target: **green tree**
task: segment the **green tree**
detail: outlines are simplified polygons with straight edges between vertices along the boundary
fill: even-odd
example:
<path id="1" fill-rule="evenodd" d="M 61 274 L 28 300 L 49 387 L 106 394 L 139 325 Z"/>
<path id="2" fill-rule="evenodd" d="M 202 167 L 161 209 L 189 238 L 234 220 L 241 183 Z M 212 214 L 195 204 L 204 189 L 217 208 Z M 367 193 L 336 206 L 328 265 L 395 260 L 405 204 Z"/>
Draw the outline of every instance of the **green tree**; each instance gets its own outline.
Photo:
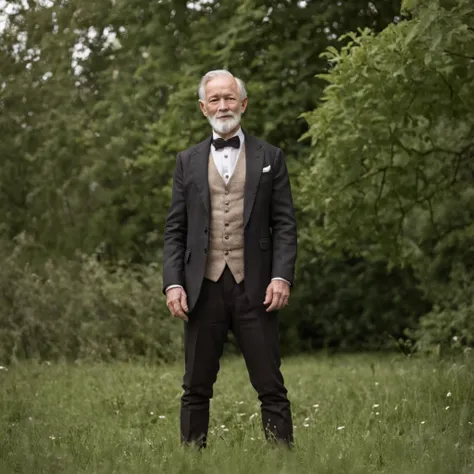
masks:
<path id="1" fill-rule="evenodd" d="M 421 324 L 426 330 L 436 318 L 443 329 L 437 332 L 437 342 L 459 337 L 469 343 L 473 343 L 472 299 L 474 207 L 474 5 L 466 0 L 452 2 L 420 2 L 412 20 L 389 26 L 378 36 L 365 29 L 360 35 L 350 34 L 351 42 L 339 51 L 331 47 L 325 55 L 334 66 L 328 75 L 321 76 L 329 82 L 320 107 L 305 115 L 310 127 L 307 135 L 312 141 L 311 168 L 302 180 L 304 197 L 301 203 L 315 223 L 309 236 L 315 245 L 335 253 L 346 252 L 376 260 L 387 259 L 391 265 L 404 265 L 414 268 L 426 294 L 435 305 L 435 309 Z"/>

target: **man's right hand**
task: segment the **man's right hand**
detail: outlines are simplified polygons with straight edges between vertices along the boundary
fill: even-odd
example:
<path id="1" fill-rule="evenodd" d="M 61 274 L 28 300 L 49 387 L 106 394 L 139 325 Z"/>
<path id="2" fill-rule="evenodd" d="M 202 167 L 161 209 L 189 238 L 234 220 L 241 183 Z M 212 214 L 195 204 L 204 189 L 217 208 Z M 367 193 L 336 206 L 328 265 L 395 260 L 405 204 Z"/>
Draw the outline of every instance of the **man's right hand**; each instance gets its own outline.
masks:
<path id="1" fill-rule="evenodd" d="M 166 291 L 167 302 L 167 306 L 174 317 L 179 318 L 185 321 L 189 321 L 187 315 L 185 314 L 188 310 L 187 301 L 187 297 L 186 293 L 184 289 L 180 287 L 171 288 Z"/>

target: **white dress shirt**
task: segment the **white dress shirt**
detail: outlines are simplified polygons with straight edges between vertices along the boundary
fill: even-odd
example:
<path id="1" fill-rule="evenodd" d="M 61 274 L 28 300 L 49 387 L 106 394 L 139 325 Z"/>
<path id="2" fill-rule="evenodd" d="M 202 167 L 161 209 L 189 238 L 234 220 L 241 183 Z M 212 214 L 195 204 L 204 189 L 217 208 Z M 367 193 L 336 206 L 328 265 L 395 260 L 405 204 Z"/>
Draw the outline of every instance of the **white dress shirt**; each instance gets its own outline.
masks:
<path id="1" fill-rule="evenodd" d="M 240 126 L 238 130 L 233 136 L 239 136 L 240 140 L 240 146 L 238 149 L 233 147 L 225 147 L 218 150 L 211 144 L 211 149 L 210 151 L 216 167 L 220 175 L 226 184 L 227 185 L 233 174 L 241 151 L 245 141 L 245 136 Z M 279 277 L 275 277 L 271 280 L 281 280 L 290 285 L 290 284 L 286 279 Z M 167 286 L 166 290 L 177 287 L 182 287 L 181 285 L 177 284 Z M 220 135 L 213 131 L 213 139 L 221 138 Z"/>
<path id="2" fill-rule="evenodd" d="M 238 149 L 233 147 L 225 147 L 218 150 L 211 144 L 211 155 L 218 171 L 225 183 L 227 185 L 235 170 L 236 165 L 242 149 L 244 145 L 245 137 L 240 127 L 237 132 L 232 136 L 238 136 L 240 140 L 240 146 Z M 221 137 L 213 130 L 213 140 Z"/>

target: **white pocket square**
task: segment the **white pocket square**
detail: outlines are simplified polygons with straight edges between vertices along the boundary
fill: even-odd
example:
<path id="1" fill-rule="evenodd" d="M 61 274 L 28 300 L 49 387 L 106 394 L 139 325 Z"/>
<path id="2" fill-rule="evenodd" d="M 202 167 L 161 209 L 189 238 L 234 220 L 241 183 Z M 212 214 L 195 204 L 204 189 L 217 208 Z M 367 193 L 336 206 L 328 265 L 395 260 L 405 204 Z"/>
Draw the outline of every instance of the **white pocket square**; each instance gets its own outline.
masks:
<path id="1" fill-rule="evenodd" d="M 262 173 L 266 173 L 270 171 L 271 169 L 271 165 L 269 165 L 267 166 L 262 169 Z"/>

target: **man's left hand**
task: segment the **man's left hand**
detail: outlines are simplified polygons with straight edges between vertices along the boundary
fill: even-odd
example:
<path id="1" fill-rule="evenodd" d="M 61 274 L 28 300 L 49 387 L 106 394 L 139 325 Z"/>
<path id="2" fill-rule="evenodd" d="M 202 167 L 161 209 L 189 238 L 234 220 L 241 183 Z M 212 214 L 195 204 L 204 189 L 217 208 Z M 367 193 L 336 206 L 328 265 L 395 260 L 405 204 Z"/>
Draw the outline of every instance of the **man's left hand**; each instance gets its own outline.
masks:
<path id="1" fill-rule="evenodd" d="M 280 280 L 273 280 L 268 286 L 266 291 L 266 295 L 264 305 L 271 304 L 266 310 L 267 312 L 279 310 L 288 304 L 288 301 L 290 293 L 290 288 L 289 284 L 284 281 Z"/>

